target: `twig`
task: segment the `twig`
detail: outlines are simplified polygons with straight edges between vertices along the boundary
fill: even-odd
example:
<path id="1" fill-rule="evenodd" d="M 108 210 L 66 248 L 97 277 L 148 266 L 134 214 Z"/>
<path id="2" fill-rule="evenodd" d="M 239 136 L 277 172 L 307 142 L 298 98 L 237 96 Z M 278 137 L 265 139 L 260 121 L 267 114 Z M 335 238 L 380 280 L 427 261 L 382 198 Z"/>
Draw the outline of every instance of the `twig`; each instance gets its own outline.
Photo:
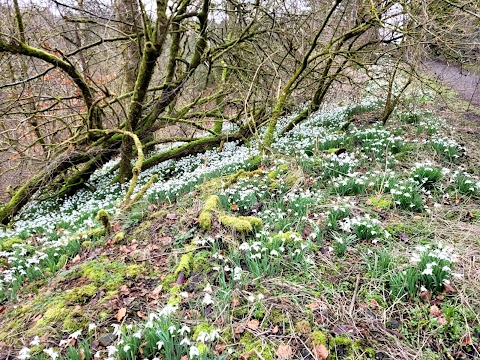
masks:
<path id="1" fill-rule="evenodd" d="M 349 315 L 352 316 L 353 311 L 356 299 L 357 294 L 359 289 L 360 278 L 360 274 L 357 275 L 356 283 L 354 291 L 352 298 L 352 300 L 349 309 Z"/>

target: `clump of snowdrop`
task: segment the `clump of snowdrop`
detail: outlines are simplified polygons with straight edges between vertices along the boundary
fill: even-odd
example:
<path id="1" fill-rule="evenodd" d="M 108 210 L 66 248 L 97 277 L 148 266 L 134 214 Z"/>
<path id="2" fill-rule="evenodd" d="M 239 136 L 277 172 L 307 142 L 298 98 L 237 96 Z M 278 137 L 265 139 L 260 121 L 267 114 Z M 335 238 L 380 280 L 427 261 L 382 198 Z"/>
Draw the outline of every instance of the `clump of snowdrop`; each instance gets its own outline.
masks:
<path id="1" fill-rule="evenodd" d="M 453 182 L 455 188 L 459 193 L 467 195 L 480 195 L 480 180 L 476 179 L 469 174 L 465 172 L 458 171 L 453 174 L 451 182 Z"/>
<path id="2" fill-rule="evenodd" d="M 355 217 L 350 220 L 350 225 L 357 238 L 361 240 L 367 240 L 371 239 L 385 236 L 389 236 L 389 233 L 381 228 L 380 221 L 377 219 L 372 218 L 367 214 L 362 217 Z"/>
<path id="3" fill-rule="evenodd" d="M 408 210 L 413 211 L 423 211 L 425 208 L 423 204 L 423 199 L 419 190 L 419 186 L 417 182 L 408 178 L 407 180 L 402 180 L 396 183 L 391 187 L 390 192 L 395 203 L 397 207 Z"/>
<path id="4" fill-rule="evenodd" d="M 403 270 L 392 275 L 390 279 L 390 284 L 393 296 L 402 296 L 402 294 L 407 294 L 411 297 L 415 297 L 419 291 L 429 291 L 433 293 L 438 293 L 442 291 L 445 285 L 450 285 L 451 279 L 460 277 L 462 275 L 454 272 L 454 266 L 457 261 L 458 256 L 452 247 L 439 243 L 435 245 L 427 245 L 417 246 L 412 252 L 409 260 L 410 264 Z"/>
<path id="5" fill-rule="evenodd" d="M 453 139 L 445 137 L 439 136 L 434 136 L 428 143 L 438 154 L 447 160 L 453 162 L 457 161 L 462 155 L 466 150 L 466 148 Z"/>
<path id="6" fill-rule="evenodd" d="M 414 168 L 412 174 L 412 178 L 421 186 L 426 188 L 430 188 L 442 178 L 444 171 L 441 167 L 436 166 L 431 162 L 427 161 L 420 163 L 415 163 Z"/>

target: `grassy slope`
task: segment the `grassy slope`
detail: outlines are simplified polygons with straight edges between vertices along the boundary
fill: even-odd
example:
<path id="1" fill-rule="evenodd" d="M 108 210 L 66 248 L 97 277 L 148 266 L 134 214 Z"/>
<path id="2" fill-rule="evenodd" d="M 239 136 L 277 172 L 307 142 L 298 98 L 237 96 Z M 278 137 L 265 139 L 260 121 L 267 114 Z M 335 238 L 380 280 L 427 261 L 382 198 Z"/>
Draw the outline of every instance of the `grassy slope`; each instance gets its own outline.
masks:
<path id="1" fill-rule="evenodd" d="M 107 347 L 123 340 L 113 358 L 136 359 L 159 357 L 179 359 L 195 345 L 206 359 L 222 358 L 265 359 L 321 359 L 328 351 L 330 359 L 391 359 L 479 358 L 480 331 L 480 268 L 478 264 L 480 239 L 479 133 L 479 113 L 452 111 L 428 103 L 414 115 L 401 113 L 387 130 L 375 128 L 376 110 L 370 107 L 313 117 L 303 128 L 296 130 L 276 145 L 277 152 L 255 171 L 255 165 L 246 171 L 205 180 L 172 203 L 158 198 L 154 203 L 140 205 L 127 215 L 118 215 L 113 221 L 115 235 L 84 234 L 62 254 L 47 253 L 54 260 L 41 266 L 41 276 L 26 276 L 14 297 L 8 290 L 0 308 L 0 351 L 5 358 L 16 356 L 22 347 L 29 347 L 32 358 L 50 358 L 43 350 L 52 349 L 68 359 L 92 358 L 98 350 L 101 358 L 107 358 Z M 434 272 L 440 279 L 449 278 L 450 285 L 434 284 L 425 264 L 412 264 L 410 258 L 418 245 L 436 246 L 439 242 L 452 247 L 457 257 L 456 263 L 443 263 L 453 271 Z M 177 308 L 173 314 L 148 321 L 169 303 Z M 346 133 L 338 131 L 346 116 L 356 112 L 355 120 Z M 2 239 L 2 252 L 14 251 L 10 240 Z M 28 234 L 22 241 L 34 248 L 36 235 Z M 12 260 L 2 256 L 1 270 L 10 269 Z M 123 332 L 117 335 L 111 325 L 123 323 Z M 430 176 L 433 180 L 421 185 L 412 181 Z M 256 226 L 256 220 L 239 216 L 261 217 L 263 226 Z M 165 343 L 161 352 L 157 352 L 159 339 Z M 415 163 L 432 162 L 416 170 Z M 212 330 L 219 329 L 220 338 L 213 337 Z M 77 339 L 68 336 L 81 329 Z M 192 345 L 179 342 L 187 336 Z M 200 339 L 210 333 L 213 341 Z M 441 251 L 449 259 L 448 247 Z M 38 336 L 38 345 L 29 343 Z M 92 322 L 98 327 L 87 331 Z M 463 275 L 454 279 L 452 272 Z"/>

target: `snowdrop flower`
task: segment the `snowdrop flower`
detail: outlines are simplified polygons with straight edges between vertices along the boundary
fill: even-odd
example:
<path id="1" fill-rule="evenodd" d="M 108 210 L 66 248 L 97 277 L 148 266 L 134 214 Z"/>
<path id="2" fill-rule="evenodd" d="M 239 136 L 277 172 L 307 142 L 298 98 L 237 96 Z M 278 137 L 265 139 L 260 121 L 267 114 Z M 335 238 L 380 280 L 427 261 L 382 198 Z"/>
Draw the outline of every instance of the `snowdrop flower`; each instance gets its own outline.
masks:
<path id="1" fill-rule="evenodd" d="M 43 352 L 50 356 L 50 357 L 52 360 L 56 360 L 59 356 L 58 352 L 57 352 L 52 348 L 47 348 L 49 349 L 44 349 Z"/>
<path id="2" fill-rule="evenodd" d="M 125 352 L 128 352 L 131 348 L 129 345 L 125 345 L 123 348 L 124 353 Z"/>
<path id="3" fill-rule="evenodd" d="M 60 347 L 62 347 L 68 344 L 69 342 L 68 340 L 64 339 L 65 340 L 61 340 L 58 345 Z"/>
<path id="4" fill-rule="evenodd" d="M 176 326 L 172 325 L 168 327 L 168 331 L 170 332 L 170 334 L 174 335 L 173 334 L 176 330 Z"/>
<path id="5" fill-rule="evenodd" d="M 180 297 L 187 298 L 188 298 L 189 294 L 188 296 L 188 292 L 181 292 L 179 293 Z"/>
<path id="6" fill-rule="evenodd" d="M 142 332 L 143 331 L 139 330 L 132 335 L 132 336 L 137 338 L 140 339 L 142 338 Z"/>
<path id="7" fill-rule="evenodd" d="M 188 333 L 190 333 L 190 327 L 189 327 L 185 325 L 183 327 L 178 330 L 178 332 L 182 337 L 186 331 L 187 334 Z"/>
<path id="8" fill-rule="evenodd" d="M 80 330 L 77 331 L 69 335 L 69 339 L 76 339 L 81 335 L 82 331 Z"/>
<path id="9" fill-rule="evenodd" d="M 424 271 L 423 269 L 422 275 L 433 275 L 432 268 L 427 266 L 427 267 Z"/>
<path id="10" fill-rule="evenodd" d="M 201 331 L 198 335 L 196 339 L 197 342 L 201 342 L 203 343 L 208 342 L 208 340 L 209 336 L 207 332 Z"/>
<path id="11" fill-rule="evenodd" d="M 31 346 L 36 346 L 40 344 L 39 336 L 35 336 L 33 340 L 30 343 Z"/>
<path id="12" fill-rule="evenodd" d="M 96 324 L 92 323 L 90 323 L 88 327 L 88 332 L 90 332 L 96 329 L 97 328 Z"/>
<path id="13" fill-rule="evenodd" d="M 189 351 L 189 355 L 190 359 L 194 358 L 196 356 L 200 356 L 200 352 L 198 348 L 199 347 L 193 346 L 191 346 Z"/>
<path id="14" fill-rule="evenodd" d="M 190 341 L 186 336 L 180 343 L 181 346 L 185 345 L 186 346 L 190 346 L 191 342 Z"/>
<path id="15" fill-rule="evenodd" d="M 159 313 L 160 316 L 168 316 L 173 313 L 177 310 L 177 307 L 173 305 L 169 304 L 167 304 Z"/>
<path id="16" fill-rule="evenodd" d="M 157 345 L 157 349 L 160 350 L 161 350 L 164 345 L 164 342 L 163 341 L 159 341 L 155 344 Z"/>
<path id="17" fill-rule="evenodd" d="M 113 335 L 116 336 L 120 336 L 121 334 L 121 328 L 119 324 L 112 324 L 113 329 L 114 329 L 113 331 Z"/>
<path id="18" fill-rule="evenodd" d="M 251 295 L 247 297 L 248 301 L 253 303 L 255 301 L 255 297 L 252 295 Z"/>
<path id="19" fill-rule="evenodd" d="M 207 293 L 212 293 L 212 288 L 210 284 L 208 282 L 203 291 Z"/>
<path id="20" fill-rule="evenodd" d="M 25 360 L 30 358 L 31 357 L 30 353 L 30 349 L 26 347 L 24 347 L 19 351 L 18 358 L 20 360 Z"/>
<path id="21" fill-rule="evenodd" d="M 215 329 L 210 332 L 210 341 L 214 341 L 220 337 L 219 332 L 219 330 L 217 329 Z"/>
<path id="22" fill-rule="evenodd" d="M 234 281 L 238 281 L 241 280 L 241 276 L 243 272 L 243 271 L 240 267 L 236 267 L 234 268 L 233 277 Z"/>
<path id="23" fill-rule="evenodd" d="M 264 295 L 262 294 L 258 294 L 257 296 L 258 300 L 260 300 L 264 299 Z"/>
<path id="24" fill-rule="evenodd" d="M 213 304 L 213 301 L 211 295 L 209 293 L 205 293 L 204 300 L 203 298 L 202 304 L 204 305 L 208 305 Z"/>

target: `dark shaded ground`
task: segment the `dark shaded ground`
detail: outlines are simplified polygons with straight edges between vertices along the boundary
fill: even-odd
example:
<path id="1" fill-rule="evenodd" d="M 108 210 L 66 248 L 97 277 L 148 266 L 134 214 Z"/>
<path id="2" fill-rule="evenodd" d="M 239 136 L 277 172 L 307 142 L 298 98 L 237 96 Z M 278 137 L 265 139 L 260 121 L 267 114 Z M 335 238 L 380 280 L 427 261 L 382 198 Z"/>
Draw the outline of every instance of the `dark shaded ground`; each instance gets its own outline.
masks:
<path id="1" fill-rule="evenodd" d="M 426 60 L 423 64 L 427 71 L 433 75 L 437 79 L 449 86 L 456 91 L 468 102 L 476 106 L 480 106 L 480 74 L 476 72 L 470 71 L 463 69 L 459 66 L 438 61 L 432 60 Z"/>

